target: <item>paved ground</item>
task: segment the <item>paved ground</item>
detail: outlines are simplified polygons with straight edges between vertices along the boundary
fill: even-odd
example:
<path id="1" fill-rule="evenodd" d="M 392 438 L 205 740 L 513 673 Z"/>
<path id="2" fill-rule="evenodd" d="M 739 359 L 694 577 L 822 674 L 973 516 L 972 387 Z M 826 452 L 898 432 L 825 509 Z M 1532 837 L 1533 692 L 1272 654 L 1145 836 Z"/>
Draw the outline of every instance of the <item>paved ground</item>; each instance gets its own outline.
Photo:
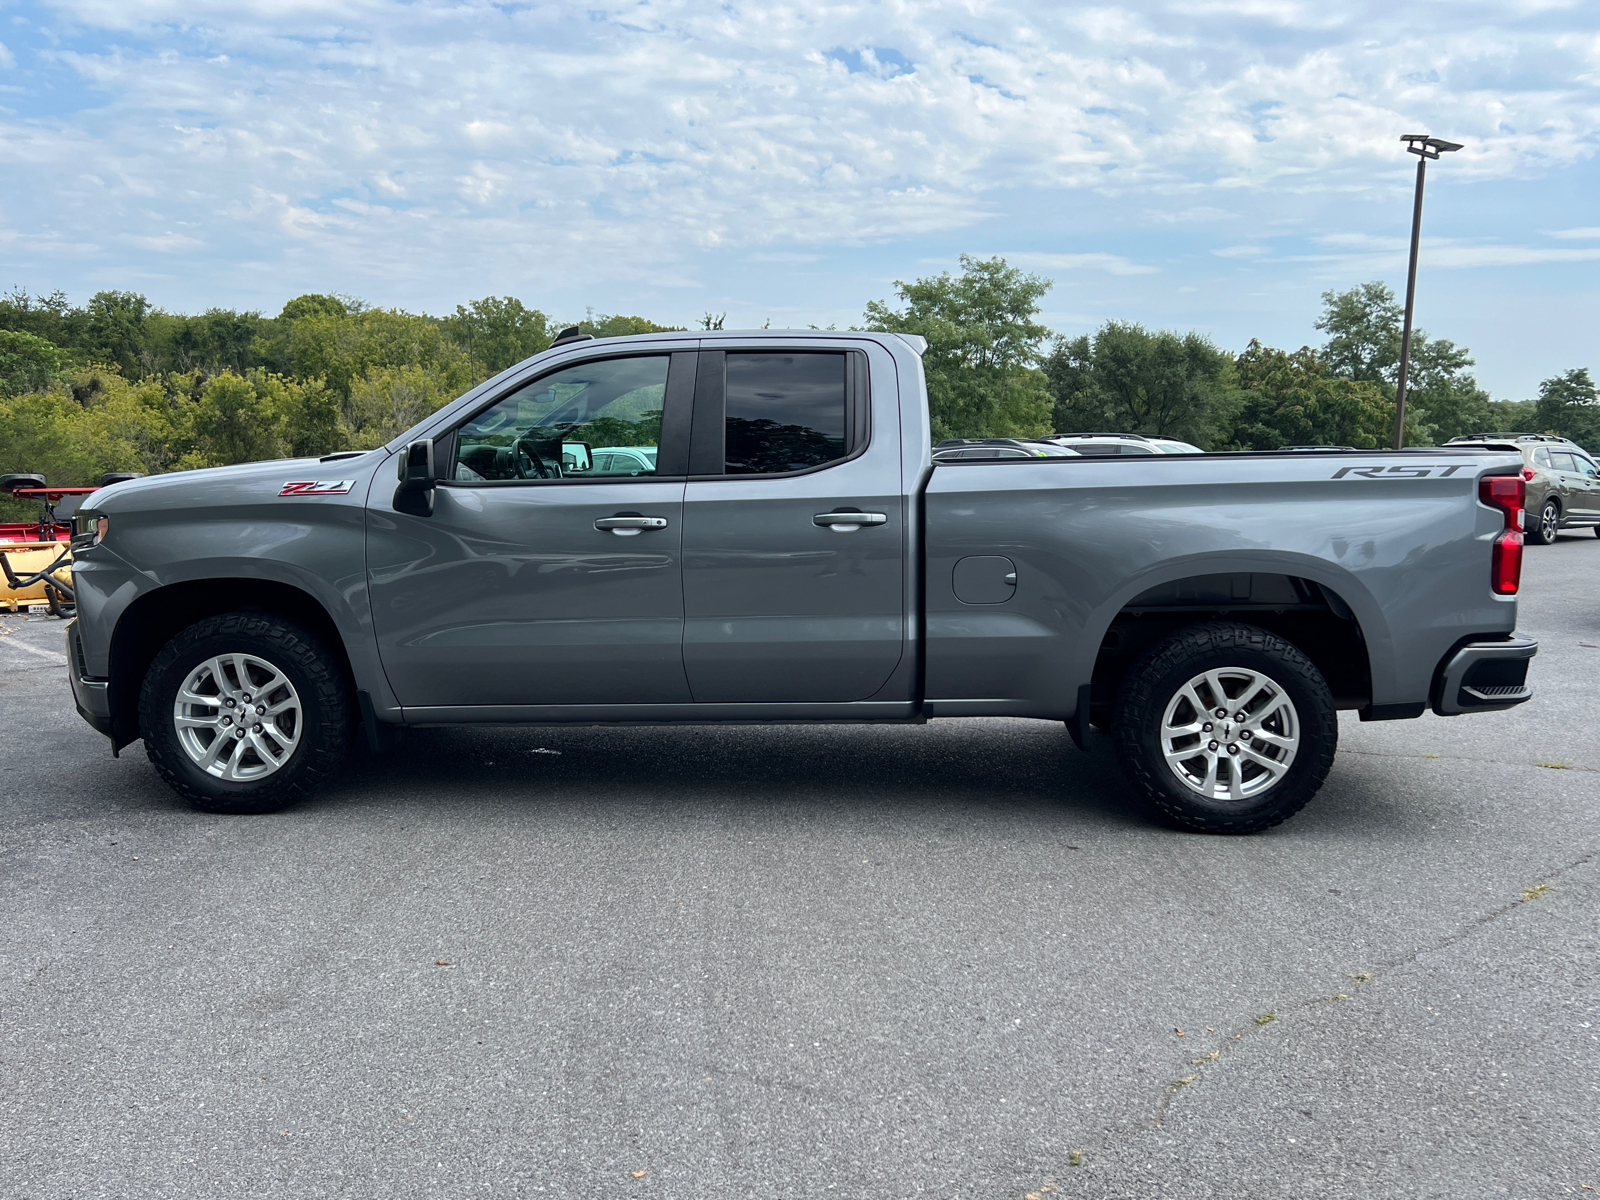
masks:
<path id="1" fill-rule="evenodd" d="M 209 818 L 180 807 L 134 747 L 117 761 L 71 711 L 54 620 L 0 621 L 0 778 L 0 1192 L 7 1197 L 847 1197 L 1583 1197 L 1600 1187 L 1600 861 L 1600 541 L 1584 534 L 1529 553 L 1522 627 L 1541 639 L 1536 701 L 1509 715 L 1342 727 L 1343 751 L 1319 800 L 1282 829 L 1244 840 L 1173 834 L 1131 801 L 1105 746 L 1081 756 L 1058 726 L 1022 721 L 944 721 L 921 728 L 425 732 L 381 764 L 364 756 L 316 803 L 271 818 Z"/>

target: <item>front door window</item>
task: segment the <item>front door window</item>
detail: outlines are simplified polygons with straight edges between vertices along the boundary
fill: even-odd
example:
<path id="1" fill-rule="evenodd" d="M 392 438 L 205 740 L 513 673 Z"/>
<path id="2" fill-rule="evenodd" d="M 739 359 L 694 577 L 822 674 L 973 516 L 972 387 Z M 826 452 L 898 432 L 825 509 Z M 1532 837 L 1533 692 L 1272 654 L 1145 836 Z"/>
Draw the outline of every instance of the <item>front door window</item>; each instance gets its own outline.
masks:
<path id="1" fill-rule="evenodd" d="M 670 358 L 665 355 L 592 361 L 560 370 L 522 389 L 466 422 L 458 431 L 450 479 L 459 482 L 504 482 L 574 478 L 633 477 L 655 475 Z"/>

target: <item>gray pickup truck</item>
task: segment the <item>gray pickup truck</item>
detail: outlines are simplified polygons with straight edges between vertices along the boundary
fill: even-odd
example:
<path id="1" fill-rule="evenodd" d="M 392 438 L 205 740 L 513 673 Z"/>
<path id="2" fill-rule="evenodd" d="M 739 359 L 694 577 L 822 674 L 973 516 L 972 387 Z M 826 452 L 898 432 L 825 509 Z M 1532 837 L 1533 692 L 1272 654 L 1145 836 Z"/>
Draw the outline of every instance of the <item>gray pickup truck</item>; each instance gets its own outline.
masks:
<path id="1" fill-rule="evenodd" d="M 355 737 L 382 751 L 405 725 L 924 721 L 933 716 L 1011 716 L 1060 721 L 1081 748 L 1105 730 L 1132 780 L 1170 822 L 1198 831 L 1254 832 L 1303 807 L 1331 769 L 1340 708 L 1374 720 L 1493 711 L 1524 702 L 1533 641 L 1515 635 L 1524 486 L 1519 455 L 1495 450 L 1050 457 L 933 463 L 920 338 L 832 332 L 666 334 L 602 340 L 572 337 L 474 389 L 388 445 L 368 452 L 195 471 L 117 483 L 86 498 L 74 543 L 78 615 L 65 632 L 76 707 L 118 749 L 141 737 L 158 772 L 197 809 L 233 813 L 273 811 L 297 800 L 335 769 Z"/>

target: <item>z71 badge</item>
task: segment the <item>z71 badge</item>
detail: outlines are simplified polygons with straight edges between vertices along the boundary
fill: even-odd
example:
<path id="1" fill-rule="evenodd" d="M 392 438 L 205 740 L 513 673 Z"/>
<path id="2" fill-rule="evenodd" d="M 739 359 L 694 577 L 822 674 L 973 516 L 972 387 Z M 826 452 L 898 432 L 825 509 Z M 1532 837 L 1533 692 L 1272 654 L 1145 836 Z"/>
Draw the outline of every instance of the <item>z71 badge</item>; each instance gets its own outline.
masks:
<path id="1" fill-rule="evenodd" d="M 1398 465 L 1394 466 L 1344 467 L 1336 471 L 1330 478 L 1339 479 L 1351 476 L 1368 479 L 1429 478 L 1447 478 L 1462 469 L 1462 463 L 1441 468 Z"/>
<path id="2" fill-rule="evenodd" d="M 278 494 L 280 497 L 289 496 L 336 495 L 350 493 L 355 483 L 354 479 L 348 480 L 286 482 Z"/>

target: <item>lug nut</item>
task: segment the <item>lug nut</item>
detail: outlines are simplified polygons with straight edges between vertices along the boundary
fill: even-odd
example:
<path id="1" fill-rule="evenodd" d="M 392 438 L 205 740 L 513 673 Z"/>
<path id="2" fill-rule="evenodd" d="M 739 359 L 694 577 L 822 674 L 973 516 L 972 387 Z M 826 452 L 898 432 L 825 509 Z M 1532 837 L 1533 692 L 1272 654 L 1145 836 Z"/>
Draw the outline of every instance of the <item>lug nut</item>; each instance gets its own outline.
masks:
<path id="1" fill-rule="evenodd" d="M 229 726 L 233 724 L 231 717 L 224 715 L 221 719 L 221 724 L 225 726 Z"/>
<path id="2" fill-rule="evenodd" d="M 231 698 L 227 698 L 224 702 L 225 706 L 231 708 L 235 706 L 235 700 Z"/>
<path id="3" fill-rule="evenodd" d="M 1247 719 L 1247 714 L 1242 710 L 1236 714 L 1234 720 L 1241 722 Z"/>
<path id="4" fill-rule="evenodd" d="M 260 715 L 265 715 L 267 711 L 267 707 L 264 705 L 257 705 L 256 712 Z"/>
<path id="5" fill-rule="evenodd" d="M 242 695 L 242 701 L 247 704 L 251 702 L 252 697 L 248 694 Z"/>
<path id="6" fill-rule="evenodd" d="M 263 730 L 263 725 L 259 724 L 254 725 L 252 731 L 253 733 L 260 734 Z"/>
<path id="7" fill-rule="evenodd" d="M 1212 731 L 1213 727 L 1212 723 L 1207 722 L 1203 724 L 1202 731 L 1204 732 L 1208 732 Z"/>
<path id="8" fill-rule="evenodd" d="M 1208 749 L 1212 751 L 1216 751 L 1219 747 L 1219 743 L 1215 741 L 1210 741 L 1208 744 Z"/>
<path id="9" fill-rule="evenodd" d="M 1239 748 L 1237 744 L 1230 744 L 1227 748 L 1229 754 L 1236 755 L 1239 753 Z"/>
<path id="10" fill-rule="evenodd" d="M 1225 719 L 1227 715 L 1227 711 L 1222 708 L 1218 708 L 1215 712 L 1215 716 L 1219 719 Z"/>
<path id="11" fill-rule="evenodd" d="M 234 735 L 236 739 L 241 739 L 245 736 L 245 732 L 243 728 L 238 728 L 234 730 Z"/>
<path id="12" fill-rule="evenodd" d="M 1240 733 L 1241 740 L 1249 740 L 1252 736 L 1250 730 L 1245 730 Z"/>

